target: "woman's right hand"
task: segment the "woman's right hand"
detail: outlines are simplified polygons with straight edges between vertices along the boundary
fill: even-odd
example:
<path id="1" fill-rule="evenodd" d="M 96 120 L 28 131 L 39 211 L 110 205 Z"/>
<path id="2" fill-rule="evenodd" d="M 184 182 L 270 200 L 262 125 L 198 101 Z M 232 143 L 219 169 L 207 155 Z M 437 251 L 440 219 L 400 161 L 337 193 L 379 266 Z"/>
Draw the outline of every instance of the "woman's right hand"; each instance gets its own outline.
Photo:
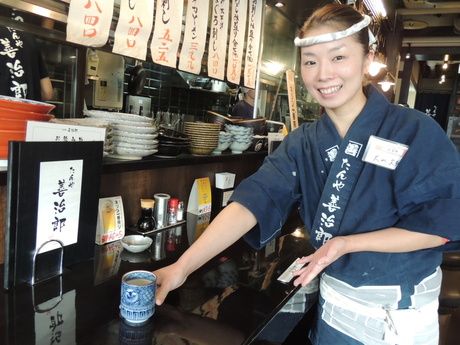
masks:
<path id="1" fill-rule="evenodd" d="M 153 272 L 157 278 L 156 304 L 161 305 L 164 301 L 169 292 L 177 288 L 182 285 L 185 281 L 187 277 L 185 271 L 181 268 L 179 263 L 176 262 L 168 266 L 162 268 Z"/>

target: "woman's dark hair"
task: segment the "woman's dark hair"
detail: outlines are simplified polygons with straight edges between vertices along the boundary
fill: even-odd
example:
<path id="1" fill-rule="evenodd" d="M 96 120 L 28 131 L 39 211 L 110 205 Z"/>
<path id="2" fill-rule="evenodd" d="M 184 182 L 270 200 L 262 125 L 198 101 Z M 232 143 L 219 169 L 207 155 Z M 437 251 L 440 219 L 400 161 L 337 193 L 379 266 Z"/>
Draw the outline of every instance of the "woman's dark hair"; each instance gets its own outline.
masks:
<path id="1" fill-rule="evenodd" d="M 299 32 L 298 37 L 300 38 L 304 38 L 310 30 L 320 25 L 330 25 L 339 31 L 344 30 L 361 21 L 363 18 L 362 14 L 349 5 L 334 3 L 330 3 L 314 11 L 310 17 L 305 22 Z M 367 29 L 363 27 L 363 29 L 352 35 L 362 46 L 365 54 L 369 53 L 369 34 Z"/>

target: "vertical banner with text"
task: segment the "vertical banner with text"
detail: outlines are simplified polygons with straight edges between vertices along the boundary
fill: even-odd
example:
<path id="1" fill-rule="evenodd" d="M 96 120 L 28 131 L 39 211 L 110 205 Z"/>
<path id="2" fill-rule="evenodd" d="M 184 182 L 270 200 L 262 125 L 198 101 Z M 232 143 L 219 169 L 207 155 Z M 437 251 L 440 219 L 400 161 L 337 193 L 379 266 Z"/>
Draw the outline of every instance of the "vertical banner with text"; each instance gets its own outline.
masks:
<path id="1" fill-rule="evenodd" d="M 148 40 L 152 31 L 154 7 L 154 0 L 121 0 L 120 9 L 120 14 L 115 33 L 115 37 L 113 51 L 115 53 L 143 60 L 146 59 Z"/>
<path id="2" fill-rule="evenodd" d="M 261 37 L 263 5 L 264 1 L 253 0 L 249 0 L 248 21 L 248 25 L 246 47 L 244 78 L 244 86 L 255 89 L 256 75 L 259 57 L 259 50 Z"/>
<path id="3" fill-rule="evenodd" d="M 67 41 L 87 46 L 96 47 L 101 47 L 107 42 L 109 35 L 110 27 L 113 15 L 114 0 L 71 0 L 67 19 L 66 36 Z"/>
<path id="4" fill-rule="evenodd" d="M 229 44 L 228 58 L 227 69 L 227 80 L 235 84 L 239 84 L 241 75 L 242 59 L 246 26 L 248 4 L 247 0 L 232 0 L 232 6 L 231 19 L 232 17 Z"/>
<path id="5" fill-rule="evenodd" d="M 213 0 L 211 11 L 211 26 L 208 50 L 208 76 L 214 78 L 223 80 L 225 77 L 225 68 L 226 54 L 228 35 L 229 13 L 229 0 Z"/>
<path id="6" fill-rule="evenodd" d="M 154 31 L 150 47 L 153 62 L 162 65 L 174 68 L 176 68 L 177 62 L 177 53 L 181 36 L 183 9 L 183 1 L 163 1 L 157 0 L 156 11 L 154 26 Z"/>
<path id="7" fill-rule="evenodd" d="M 184 38 L 180 55 L 179 65 L 179 69 L 190 73 L 199 74 L 201 70 L 201 64 L 206 44 L 206 38 L 209 7 L 209 0 L 188 0 L 187 9 L 185 31 Z"/>

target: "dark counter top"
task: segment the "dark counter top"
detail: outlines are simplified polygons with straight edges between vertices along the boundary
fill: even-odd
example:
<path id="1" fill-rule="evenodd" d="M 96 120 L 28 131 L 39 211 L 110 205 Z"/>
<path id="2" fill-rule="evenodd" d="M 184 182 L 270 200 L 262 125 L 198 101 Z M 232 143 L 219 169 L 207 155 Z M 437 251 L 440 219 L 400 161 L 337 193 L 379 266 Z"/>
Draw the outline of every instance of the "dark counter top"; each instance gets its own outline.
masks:
<path id="1" fill-rule="evenodd" d="M 188 215 L 186 224 L 151 234 L 154 244 L 146 251 L 135 255 L 123 249 L 119 240 L 103 246 L 95 246 L 94 260 L 77 264 L 66 269 L 62 279 L 57 278 L 38 284 L 33 288 L 25 284 L 16 287 L 8 292 L 2 291 L 0 295 L 0 343 L 13 345 L 44 344 L 137 344 L 207 344 L 211 345 L 248 344 L 256 342 L 259 333 L 276 314 L 295 290 L 292 285 L 279 283 L 276 279 L 295 258 L 311 251 L 308 241 L 299 230 L 291 233 L 298 225 L 295 221 L 285 226 L 282 236 L 269 246 L 256 252 L 241 240 L 213 259 L 189 277 L 184 285 L 169 294 L 164 305 L 157 307 L 154 317 L 145 325 L 134 327 L 125 324 L 119 317 L 120 282 L 122 274 L 135 269 L 155 270 L 175 261 L 203 230 L 203 226 L 196 216 Z M 307 299 L 314 301 L 314 292 Z"/>

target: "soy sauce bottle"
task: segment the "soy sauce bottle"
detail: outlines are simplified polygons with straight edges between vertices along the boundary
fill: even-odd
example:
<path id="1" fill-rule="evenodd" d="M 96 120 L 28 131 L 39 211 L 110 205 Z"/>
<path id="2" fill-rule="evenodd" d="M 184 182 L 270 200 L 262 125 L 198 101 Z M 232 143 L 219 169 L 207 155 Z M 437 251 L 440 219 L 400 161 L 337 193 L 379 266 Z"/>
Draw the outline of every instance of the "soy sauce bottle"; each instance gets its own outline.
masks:
<path id="1" fill-rule="evenodd" d="M 140 199 L 141 205 L 141 216 L 139 219 L 137 224 L 139 231 L 144 232 L 150 231 L 155 229 L 156 227 L 156 222 L 154 216 L 154 200 L 152 199 Z"/>

